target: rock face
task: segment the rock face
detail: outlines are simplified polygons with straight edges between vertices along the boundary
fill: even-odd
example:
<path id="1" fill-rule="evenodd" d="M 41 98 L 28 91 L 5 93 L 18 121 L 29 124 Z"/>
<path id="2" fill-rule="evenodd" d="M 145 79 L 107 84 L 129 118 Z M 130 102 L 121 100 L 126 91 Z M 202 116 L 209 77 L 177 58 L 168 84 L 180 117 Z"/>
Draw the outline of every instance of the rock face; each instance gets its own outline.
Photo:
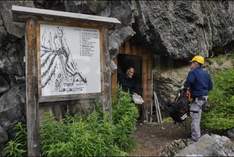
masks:
<path id="1" fill-rule="evenodd" d="M 205 134 L 200 138 L 198 142 L 193 142 L 189 139 L 182 139 L 176 140 L 167 145 L 162 151 L 161 150 L 160 156 L 207 156 L 233 156 L 234 154 L 234 143 L 228 138 L 224 136 L 214 135 L 216 134 L 211 135 Z"/>
<path id="2" fill-rule="evenodd" d="M 25 114 L 24 116 L 25 110 L 25 106 L 24 108 L 25 102 L 25 84 L 20 84 L 22 85 L 16 85 L 3 94 L 0 98 L 0 152 L 2 147 L 7 141 L 9 136 L 10 139 L 15 133 L 13 131 L 13 129 L 14 125 L 18 122 L 25 122 Z"/>
<path id="3" fill-rule="evenodd" d="M 178 139 L 180 140 L 175 140 L 169 144 L 165 146 L 165 149 L 164 147 L 160 154 L 160 156 L 167 156 L 171 157 L 176 155 L 175 154 L 179 152 L 181 150 L 188 146 L 188 145 L 192 143 L 193 142 L 189 139 Z"/>
<path id="4" fill-rule="evenodd" d="M 12 88 L 0 98 L 0 127 L 1 125 L 3 129 L 7 131 L 9 129 L 14 126 L 15 123 L 24 119 L 24 114 L 23 109 L 24 111 L 25 95 L 25 85 L 23 84 L 24 85 L 19 85 Z"/>
<path id="5" fill-rule="evenodd" d="M 232 139 L 234 139 L 234 128 L 231 129 L 227 131 L 227 136 Z"/>
<path id="6" fill-rule="evenodd" d="M 206 134 L 199 139 L 199 141 L 190 145 L 177 153 L 175 156 L 234 156 L 234 143 L 232 143 L 230 139 L 224 136 L 214 135 L 210 135 Z"/>
<path id="7" fill-rule="evenodd" d="M 156 53 L 176 59 L 187 59 L 193 55 L 199 53 L 205 56 L 209 56 L 208 51 L 214 50 L 225 47 L 229 48 L 233 41 L 234 37 L 234 2 L 232 1 L 191 1 L 138 1 L 134 0 L 126 1 L 66 1 L 63 3 L 60 1 L 54 1 L 50 3 L 44 0 L 35 3 L 37 7 L 52 8 L 56 8 L 59 10 L 92 14 L 115 17 L 119 19 L 122 23 L 122 25 L 114 28 L 110 34 L 110 50 L 114 52 L 119 45 L 129 38 L 136 34 L 136 38 L 143 43 L 147 43 Z"/>
<path id="8" fill-rule="evenodd" d="M 166 67 L 156 67 L 156 72 L 154 76 L 154 88 L 159 98 L 160 104 L 165 105 L 173 102 L 179 90 L 182 86 L 183 85 L 183 81 L 186 79 L 188 72 L 190 69 L 188 65 L 174 65 L 175 63 L 174 62 L 166 63 L 164 60 L 164 64 L 170 64 L 170 66 Z M 230 69 L 234 67 L 234 63 L 232 58 L 227 55 L 221 55 L 218 57 L 214 58 L 210 58 L 206 61 L 205 65 L 205 69 L 209 71 L 211 74 L 218 71 L 226 69 Z"/>
<path id="9" fill-rule="evenodd" d="M 1 134 L 0 139 L 0 145 L 5 143 L 8 139 L 8 136 L 6 131 L 0 126 L 0 136 Z"/>
<path id="10" fill-rule="evenodd" d="M 15 36 L 20 38 L 23 37 L 24 33 L 24 24 L 17 23 L 13 23 L 12 16 L 12 14 L 11 9 L 12 5 L 18 5 L 32 7 L 34 6 L 32 1 L 1 1 L 0 4 L 1 13 L 1 17 L 3 22 L 4 27 L 8 33 Z"/>
<path id="11" fill-rule="evenodd" d="M 234 36 L 234 20 L 233 16 L 234 2 L 232 1 L 224 1 L 220 2 L 214 1 L 196 1 L 139 1 L 139 8 L 141 9 L 142 19 L 139 23 L 139 30 L 142 35 L 152 44 L 156 51 L 166 55 L 172 56 L 175 58 L 187 58 L 190 56 L 199 52 L 208 57 L 208 51 L 216 47 L 223 47 L 232 41 Z M 200 52 L 202 48 L 204 52 Z"/>
<path id="12" fill-rule="evenodd" d="M 0 4 L 0 65 L 0 150 L 3 144 L 11 137 L 12 131 L 12 127 L 19 121 L 24 120 L 24 115 L 25 111 L 24 107 L 25 103 L 25 79 L 24 81 L 25 75 L 25 65 L 23 61 L 24 53 L 24 24 L 13 23 L 12 18 L 11 7 L 13 4 L 18 5 L 29 6 L 33 6 L 33 1 L 1 1 Z"/>
<path id="13" fill-rule="evenodd" d="M 159 98 L 159 100 L 162 105 L 167 105 L 165 104 L 172 103 L 175 99 L 177 94 L 182 86 L 185 79 L 188 71 L 189 71 L 189 67 L 187 66 L 183 66 L 185 67 L 167 69 L 163 70 L 156 70 L 156 72 L 154 75 L 154 88 Z"/>
<path id="14" fill-rule="evenodd" d="M 0 94 L 1 94 L 7 91 L 9 88 L 8 82 L 1 76 L 0 77 Z"/>

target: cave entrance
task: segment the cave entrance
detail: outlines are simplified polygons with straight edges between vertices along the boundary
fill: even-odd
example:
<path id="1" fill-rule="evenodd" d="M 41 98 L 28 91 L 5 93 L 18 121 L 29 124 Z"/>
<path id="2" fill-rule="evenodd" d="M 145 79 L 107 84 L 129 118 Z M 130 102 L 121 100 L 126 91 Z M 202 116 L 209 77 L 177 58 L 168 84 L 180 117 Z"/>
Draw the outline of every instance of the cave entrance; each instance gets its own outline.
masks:
<path id="1" fill-rule="evenodd" d="M 137 93 L 141 95 L 143 94 L 142 87 L 142 58 L 140 56 L 124 54 L 119 54 L 117 58 L 118 65 L 117 74 L 117 82 L 119 82 L 121 75 L 125 74 L 127 70 L 129 67 L 133 67 L 135 70 L 135 74 L 133 78 L 133 79 L 136 83 Z"/>
<path id="2" fill-rule="evenodd" d="M 153 81 L 152 77 L 153 59 L 153 52 L 148 47 L 135 42 L 133 38 L 132 38 L 121 45 L 119 53 L 115 61 L 117 65 L 118 69 L 112 76 L 112 95 L 116 94 L 116 90 L 118 85 L 119 72 L 125 73 L 127 69 L 129 66 L 133 66 L 135 69 L 135 78 L 137 83 L 137 87 L 140 95 L 142 96 L 144 100 L 143 111 L 144 117 L 142 119 L 147 120 L 146 112 L 150 107 L 151 102 L 152 104 L 153 90 Z"/>

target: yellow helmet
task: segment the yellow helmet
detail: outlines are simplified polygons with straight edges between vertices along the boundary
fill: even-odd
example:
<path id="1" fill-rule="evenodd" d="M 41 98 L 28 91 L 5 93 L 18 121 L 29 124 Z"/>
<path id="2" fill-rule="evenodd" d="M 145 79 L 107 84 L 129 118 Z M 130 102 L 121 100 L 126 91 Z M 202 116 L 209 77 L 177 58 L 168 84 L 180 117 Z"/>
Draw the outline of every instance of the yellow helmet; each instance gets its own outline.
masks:
<path id="1" fill-rule="evenodd" d="M 205 61 L 204 57 L 202 56 L 196 55 L 198 56 L 194 56 L 192 60 L 192 62 L 197 62 L 203 65 Z"/>

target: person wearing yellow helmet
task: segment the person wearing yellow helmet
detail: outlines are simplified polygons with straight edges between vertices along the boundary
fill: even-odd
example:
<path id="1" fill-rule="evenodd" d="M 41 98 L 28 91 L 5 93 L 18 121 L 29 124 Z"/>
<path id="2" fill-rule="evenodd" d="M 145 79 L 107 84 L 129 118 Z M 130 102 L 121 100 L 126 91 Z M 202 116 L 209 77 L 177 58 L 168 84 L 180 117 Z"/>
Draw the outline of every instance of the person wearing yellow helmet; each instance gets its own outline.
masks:
<path id="1" fill-rule="evenodd" d="M 205 60 L 203 56 L 198 56 L 200 55 L 193 57 L 194 58 L 190 61 L 195 62 L 196 62 L 202 65 L 204 64 Z"/>
<path id="2" fill-rule="evenodd" d="M 200 130 L 200 125 L 202 109 L 202 106 L 206 104 L 207 103 L 208 93 L 213 87 L 213 84 L 211 80 L 210 76 L 207 71 L 203 70 L 202 65 L 204 64 L 205 60 L 203 56 L 194 56 L 191 61 L 191 64 L 190 69 L 191 69 L 188 74 L 184 86 L 187 91 L 191 92 L 192 99 L 193 99 L 191 104 L 190 105 L 190 115 L 192 119 L 191 128 L 191 139 L 194 141 L 198 141 L 201 135 Z"/>

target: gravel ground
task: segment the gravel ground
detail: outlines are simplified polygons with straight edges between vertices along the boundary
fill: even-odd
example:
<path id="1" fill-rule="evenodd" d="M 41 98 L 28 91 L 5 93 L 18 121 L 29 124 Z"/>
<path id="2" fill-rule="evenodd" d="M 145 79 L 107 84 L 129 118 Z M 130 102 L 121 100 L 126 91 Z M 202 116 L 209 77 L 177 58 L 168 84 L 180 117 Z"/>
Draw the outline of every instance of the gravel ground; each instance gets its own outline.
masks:
<path id="1" fill-rule="evenodd" d="M 184 126 L 180 124 L 175 124 L 172 122 L 167 122 L 160 125 L 156 124 L 152 125 L 153 124 L 142 124 L 142 123 L 137 125 L 137 129 L 135 133 L 134 132 L 134 137 L 137 143 L 137 144 L 136 148 L 129 153 L 129 156 L 158 156 L 163 147 L 168 144 L 174 140 L 188 137 L 189 135 L 190 130 L 188 122 L 185 124 L 187 124 L 187 128 Z"/>

